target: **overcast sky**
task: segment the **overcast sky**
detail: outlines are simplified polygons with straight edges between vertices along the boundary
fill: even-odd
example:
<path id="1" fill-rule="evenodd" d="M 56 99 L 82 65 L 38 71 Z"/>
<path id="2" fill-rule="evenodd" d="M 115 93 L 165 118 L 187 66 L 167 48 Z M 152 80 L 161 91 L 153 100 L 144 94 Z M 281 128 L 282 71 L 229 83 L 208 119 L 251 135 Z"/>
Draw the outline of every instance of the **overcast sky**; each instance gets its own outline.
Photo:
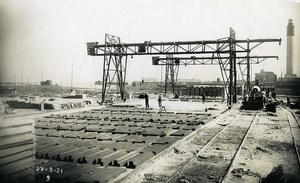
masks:
<path id="1" fill-rule="evenodd" d="M 108 33 L 119 36 L 122 42 L 129 43 L 149 40 L 153 42 L 211 40 L 217 39 L 229 36 L 229 26 L 235 30 L 237 39 L 276 38 L 282 38 L 282 46 L 275 43 L 263 45 L 257 49 L 257 53 L 263 55 L 278 55 L 280 60 L 269 60 L 253 67 L 253 75 L 262 69 L 275 72 L 280 77 L 281 73 L 285 75 L 286 49 L 286 28 L 289 18 L 294 19 L 295 31 L 296 35 L 294 39 L 295 51 L 295 72 L 300 76 L 300 2 L 296 3 L 290 0 L 193 0 L 41 0 L 0 0 L 0 74 L 2 82 L 21 82 L 23 72 L 23 82 L 37 82 L 48 79 L 58 83 L 71 81 L 71 67 L 74 63 L 74 83 L 92 83 L 97 80 L 102 80 L 103 57 L 91 57 L 86 54 L 86 42 L 95 42 L 104 43 L 104 34 Z M 127 81 L 141 80 L 145 78 L 156 78 L 160 81 L 160 67 L 152 66 L 151 56 L 134 56 L 133 59 L 129 58 Z M 179 79 L 185 79 L 216 80 L 217 77 L 221 77 L 219 66 L 188 66 L 180 68 Z"/>

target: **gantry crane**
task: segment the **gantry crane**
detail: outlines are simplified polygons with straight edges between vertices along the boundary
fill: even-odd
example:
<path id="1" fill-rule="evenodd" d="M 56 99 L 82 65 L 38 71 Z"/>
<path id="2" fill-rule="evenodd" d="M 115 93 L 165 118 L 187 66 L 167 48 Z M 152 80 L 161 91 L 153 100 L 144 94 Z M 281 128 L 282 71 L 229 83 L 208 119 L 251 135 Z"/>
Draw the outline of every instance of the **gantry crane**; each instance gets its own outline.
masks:
<path id="1" fill-rule="evenodd" d="M 254 39 L 236 40 L 234 30 L 230 27 L 230 35 L 226 38 L 215 40 L 193 41 L 167 42 L 156 42 L 146 41 L 143 43 L 121 43 L 120 38 L 109 34 L 105 34 L 105 44 L 100 44 L 97 42 L 91 42 L 87 43 L 87 49 L 88 55 L 95 56 L 104 56 L 103 71 L 102 94 L 102 102 L 104 102 L 107 94 L 114 79 L 117 75 L 118 85 L 120 90 L 121 98 L 125 100 L 125 85 L 127 62 L 127 57 L 135 55 L 164 55 L 169 58 L 171 58 L 175 55 L 186 55 L 193 56 L 202 55 L 206 57 L 213 58 L 217 60 L 221 70 L 221 72 L 227 74 L 223 78 L 225 85 L 228 89 L 227 93 L 228 105 L 230 106 L 237 101 L 236 94 L 236 85 L 237 75 L 236 68 L 237 64 L 236 59 L 242 54 L 247 54 L 240 57 L 246 58 L 247 72 L 247 86 L 251 85 L 250 84 L 250 61 L 250 52 L 255 48 L 265 42 L 279 42 L 281 45 L 281 39 Z"/>

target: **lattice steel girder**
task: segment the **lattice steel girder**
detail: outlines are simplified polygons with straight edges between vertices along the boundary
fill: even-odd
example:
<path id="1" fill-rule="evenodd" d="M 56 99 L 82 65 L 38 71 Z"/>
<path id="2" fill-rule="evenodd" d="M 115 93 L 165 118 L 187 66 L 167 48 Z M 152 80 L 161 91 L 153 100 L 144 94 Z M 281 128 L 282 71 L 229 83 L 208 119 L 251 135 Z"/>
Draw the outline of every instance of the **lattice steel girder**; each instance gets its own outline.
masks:
<path id="1" fill-rule="evenodd" d="M 178 61 L 177 65 L 185 65 L 183 66 L 190 65 L 219 65 L 219 59 L 226 60 L 230 59 L 229 58 L 228 56 L 226 57 L 227 56 L 216 57 L 218 56 L 210 57 L 197 57 L 193 56 L 191 57 L 180 57 L 166 58 L 156 57 L 152 57 L 152 64 L 155 65 L 165 65 L 167 64 L 166 60 L 169 59 L 173 60 Z M 262 62 L 267 59 L 277 59 L 278 61 L 278 56 L 251 56 L 249 57 L 250 61 L 250 64 L 258 64 Z M 247 63 L 247 56 L 238 56 L 237 58 L 236 56 L 237 62 L 237 64 L 244 65 L 248 64 Z"/>
<path id="2" fill-rule="evenodd" d="M 171 85 L 172 92 L 174 95 L 178 76 L 179 66 L 174 60 L 173 57 L 173 55 L 167 55 L 166 62 L 164 65 L 166 66 L 165 79 L 165 94 L 167 94 L 168 89 L 168 85 Z"/>
<path id="3" fill-rule="evenodd" d="M 126 55 L 150 55 L 183 54 L 203 54 L 226 53 L 230 53 L 229 46 L 229 39 L 223 39 L 221 40 L 194 41 L 172 42 L 153 42 L 147 41 L 143 43 L 122 43 L 100 44 L 97 42 L 91 42 L 87 43 L 88 55 L 95 56 L 103 56 L 107 54 L 121 55 L 125 56 Z M 252 39 L 248 40 L 232 40 L 230 43 L 236 45 L 235 53 L 242 53 L 249 52 L 256 47 L 261 44 L 267 42 L 277 42 L 281 43 L 281 39 Z M 127 53 L 111 52 L 107 51 L 106 47 L 112 47 L 127 48 Z M 246 43 L 253 44 L 252 48 L 247 49 Z"/>
<path id="4" fill-rule="evenodd" d="M 121 47 L 111 47 L 108 45 L 120 43 L 120 38 L 116 36 L 105 34 L 105 44 L 107 45 L 104 57 L 103 73 L 102 92 L 102 102 L 105 102 L 105 100 L 112 84 L 114 81 L 116 75 L 117 77 L 117 85 L 119 88 L 120 94 L 122 99 L 124 99 L 125 91 L 125 83 L 126 73 L 127 61 L 127 57 L 126 55 L 124 60 L 123 57 L 123 53 L 126 53 L 126 49 Z M 113 53 L 118 53 L 118 55 L 114 55 Z"/>

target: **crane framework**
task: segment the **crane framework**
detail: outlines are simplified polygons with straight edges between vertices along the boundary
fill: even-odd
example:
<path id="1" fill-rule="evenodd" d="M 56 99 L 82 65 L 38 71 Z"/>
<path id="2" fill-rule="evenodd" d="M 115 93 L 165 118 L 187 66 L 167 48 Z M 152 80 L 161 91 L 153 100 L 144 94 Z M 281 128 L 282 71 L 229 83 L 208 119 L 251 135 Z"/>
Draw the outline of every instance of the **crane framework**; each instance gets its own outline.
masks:
<path id="1" fill-rule="evenodd" d="M 173 92 L 174 93 L 177 80 L 178 76 L 179 67 L 180 65 L 184 66 L 191 65 L 220 65 L 219 60 L 219 59 L 228 61 L 229 57 L 213 57 L 215 58 L 209 57 L 194 57 L 196 56 L 188 57 L 175 57 L 169 56 L 164 58 L 158 57 L 160 56 L 154 56 L 156 57 L 152 57 L 152 64 L 155 65 L 166 66 L 166 69 L 165 74 L 166 72 L 165 81 L 165 94 L 168 90 L 168 86 L 171 85 L 171 88 Z M 278 61 L 278 56 L 258 56 L 240 57 L 234 57 L 237 61 L 237 65 L 239 66 L 241 77 L 244 82 L 245 86 L 244 86 L 246 90 L 249 90 L 250 86 L 250 76 L 247 72 L 249 71 L 247 66 L 248 60 L 249 58 L 249 62 L 250 66 L 254 64 L 258 64 L 262 62 L 267 59 L 277 59 Z M 223 80 L 226 94 L 227 94 L 228 90 L 226 90 L 226 84 L 228 84 L 224 81 L 228 81 L 228 77 L 227 79 L 228 74 L 222 70 L 221 71 Z"/>
<path id="2" fill-rule="evenodd" d="M 253 49 L 266 42 L 279 42 L 281 45 L 281 39 L 254 39 L 236 40 L 234 31 L 231 27 L 229 37 L 215 40 L 191 41 L 169 42 L 156 42 L 146 41 L 143 43 L 122 43 L 119 37 L 105 33 L 105 44 L 100 44 L 97 42 L 91 42 L 87 43 L 87 51 L 90 56 L 104 56 L 103 70 L 102 93 L 102 102 L 104 102 L 114 80 L 117 76 L 117 82 L 120 92 L 121 98 L 125 100 L 125 84 L 127 64 L 127 60 L 128 56 L 139 55 L 147 55 L 166 56 L 164 63 L 163 58 L 155 57 L 152 58 L 153 65 L 159 65 L 163 62 L 166 67 L 166 71 L 165 84 L 171 83 L 173 88 L 174 88 L 178 72 L 178 65 L 219 65 L 226 90 L 227 100 L 227 104 L 230 106 L 237 101 L 236 91 L 237 71 L 237 65 L 239 65 L 241 70 L 246 73 L 246 83 L 247 89 L 249 89 L 250 83 L 250 66 L 254 59 L 257 59 L 257 64 L 268 58 L 278 58 L 275 56 L 263 56 L 251 57 L 250 54 Z M 174 55 L 184 55 L 188 57 L 182 58 L 174 57 Z M 242 69 L 243 65 L 247 68 Z M 192 63 L 196 63 L 196 60 L 198 64 L 190 64 Z M 204 57 L 199 57 L 200 54 Z"/>

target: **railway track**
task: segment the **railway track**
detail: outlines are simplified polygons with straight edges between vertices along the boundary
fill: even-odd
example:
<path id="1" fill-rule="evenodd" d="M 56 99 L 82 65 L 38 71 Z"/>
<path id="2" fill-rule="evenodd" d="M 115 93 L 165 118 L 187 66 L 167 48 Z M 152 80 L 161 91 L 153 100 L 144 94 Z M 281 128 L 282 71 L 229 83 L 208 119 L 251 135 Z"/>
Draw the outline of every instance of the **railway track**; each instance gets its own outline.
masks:
<path id="1" fill-rule="evenodd" d="M 289 124 L 292 136 L 293 142 L 295 149 L 295 154 L 296 152 L 299 168 L 300 166 L 300 134 L 300 123 L 299 119 L 295 113 L 291 110 L 287 109 L 285 109 L 289 111 L 289 113 L 286 113 L 286 114 Z"/>
<path id="2" fill-rule="evenodd" d="M 218 139 L 219 138 L 225 133 L 226 133 L 231 130 L 230 128 L 231 121 L 226 127 L 222 128 L 213 138 L 209 140 L 207 144 L 202 148 L 199 151 L 196 155 L 198 157 L 206 159 L 208 157 L 204 156 L 203 157 L 203 153 L 207 153 L 207 150 L 211 148 L 209 147 L 214 145 L 212 144 L 215 143 Z M 193 161 L 193 157 L 192 157 L 185 163 L 175 172 L 174 173 L 166 182 L 173 182 L 176 176 L 176 175 L 180 174 L 179 172 L 183 170 L 185 166 Z M 241 147 L 243 142 L 244 142 L 245 138 L 247 135 L 247 133 L 246 134 L 243 139 L 241 143 L 232 160 L 233 162 L 234 160 L 234 159 L 237 155 Z M 249 127 L 247 132 L 249 131 L 254 120 L 257 114 L 257 112 L 251 122 L 250 127 Z M 231 165 L 230 167 L 229 165 L 229 169 L 231 169 Z M 230 165 L 233 163 L 231 161 L 231 163 Z M 226 178 L 226 175 L 225 176 Z"/>
<path id="3" fill-rule="evenodd" d="M 281 106 L 276 114 L 270 114 L 266 112 L 262 112 L 258 122 L 253 124 L 240 148 L 237 154 L 233 160 L 224 177 L 222 182 L 226 183 L 233 182 L 257 182 L 267 180 L 273 182 L 276 180 L 280 181 L 281 176 L 286 178 L 287 177 L 299 181 L 300 165 L 299 157 L 300 133 L 299 122 L 295 114 L 290 110 L 282 107 Z M 270 174 L 271 171 L 279 170 L 279 166 L 283 168 L 282 175 L 278 174 L 275 176 Z"/>
<path id="4" fill-rule="evenodd" d="M 225 179 L 227 175 L 232 169 L 232 165 L 235 159 L 239 154 L 241 148 L 253 123 L 254 123 L 258 116 L 258 112 L 253 113 L 249 113 L 241 112 L 225 127 L 214 136 L 204 147 L 200 149 L 196 156 L 193 157 L 175 172 L 166 182 L 177 182 L 178 180 L 182 180 L 187 179 L 187 181 L 202 182 L 221 182 Z M 247 117 L 243 120 L 237 119 L 240 115 L 246 115 Z M 236 140 L 231 138 L 236 135 Z"/>

